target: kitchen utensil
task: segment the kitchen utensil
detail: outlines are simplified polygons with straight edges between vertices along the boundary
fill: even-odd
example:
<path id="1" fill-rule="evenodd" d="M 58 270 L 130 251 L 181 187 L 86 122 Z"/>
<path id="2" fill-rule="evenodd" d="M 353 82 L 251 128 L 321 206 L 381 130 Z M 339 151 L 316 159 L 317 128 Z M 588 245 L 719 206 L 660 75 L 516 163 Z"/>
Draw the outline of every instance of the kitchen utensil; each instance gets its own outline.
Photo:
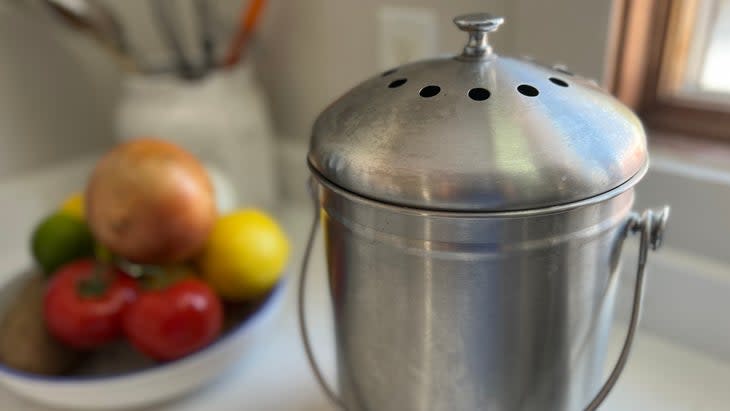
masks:
<path id="1" fill-rule="evenodd" d="M 312 367 L 325 391 L 341 409 L 390 411 L 431 410 L 548 411 L 595 410 L 610 392 L 627 361 L 640 315 L 648 251 L 660 247 L 669 209 L 633 213 L 634 188 L 649 167 L 646 139 L 641 123 L 631 111 L 588 79 L 536 63 L 495 54 L 487 39 L 504 19 L 481 13 L 456 17 L 453 22 L 470 37 L 460 55 L 418 62 L 391 69 L 360 84 L 326 108 L 314 124 L 308 157 L 316 212 L 301 275 L 299 310 L 303 342 Z M 334 314 L 340 395 L 327 386 L 316 364 L 306 330 L 304 292 L 307 263 L 321 214 Z M 623 242 L 631 232 L 641 235 L 633 308 L 624 347 L 607 380 L 601 380 L 613 310 Z"/>
<path id="2" fill-rule="evenodd" d="M 249 5 L 241 15 L 241 19 L 227 52 L 223 66 L 229 68 L 235 66 L 245 54 L 246 48 L 249 40 L 256 28 L 260 19 L 261 14 L 266 3 L 266 0 L 250 0 Z"/>
<path id="3" fill-rule="evenodd" d="M 207 0 L 194 0 L 195 9 L 198 15 L 198 27 L 203 58 L 203 69 L 206 73 L 215 68 L 215 52 L 214 35 L 212 30 L 211 13 L 210 6 Z"/>
<path id="4" fill-rule="evenodd" d="M 128 48 L 122 27 L 119 21 L 112 12 L 105 7 L 102 3 L 92 0 L 47 0 L 47 3 L 57 10 L 63 13 L 74 23 L 80 27 L 93 30 L 98 37 L 104 39 L 121 52 L 127 52 Z"/>
<path id="5" fill-rule="evenodd" d="M 158 24 L 160 33 L 164 41 L 173 53 L 175 60 L 175 64 L 176 70 L 181 77 L 188 79 L 192 79 L 200 77 L 201 73 L 194 68 L 186 56 L 171 12 L 168 3 L 164 0 L 150 0 L 149 4 L 153 15 L 156 19 Z"/>
<path id="6" fill-rule="evenodd" d="M 112 12 L 99 2 L 91 0 L 45 0 L 51 9 L 67 23 L 76 29 L 88 33 L 96 39 L 103 47 L 111 52 L 124 68 L 130 71 L 137 70 L 136 64 L 130 53 L 123 29 L 120 22 Z"/>

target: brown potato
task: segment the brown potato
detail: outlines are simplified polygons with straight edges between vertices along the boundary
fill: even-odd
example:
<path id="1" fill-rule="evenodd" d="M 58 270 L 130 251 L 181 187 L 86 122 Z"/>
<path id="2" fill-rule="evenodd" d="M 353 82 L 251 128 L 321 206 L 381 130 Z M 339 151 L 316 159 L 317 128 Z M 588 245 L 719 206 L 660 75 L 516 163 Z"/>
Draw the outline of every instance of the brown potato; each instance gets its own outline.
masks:
<path id="1" fill-rule="evenodd" d="M 66 347 L 52 337 L 48 332 L 45 325 L 43 314 L 43 299 L 46 283 L 44 277 L 38 273 L 23 279 L 24 283 L 21 291 L 16 295 L 5 313 L 0 324 L 0 362 L 14 369 L 30 373 L 49 375 L 55 375 L 63 373 L 75 366 L 80 358 L 80 354 Z"/>

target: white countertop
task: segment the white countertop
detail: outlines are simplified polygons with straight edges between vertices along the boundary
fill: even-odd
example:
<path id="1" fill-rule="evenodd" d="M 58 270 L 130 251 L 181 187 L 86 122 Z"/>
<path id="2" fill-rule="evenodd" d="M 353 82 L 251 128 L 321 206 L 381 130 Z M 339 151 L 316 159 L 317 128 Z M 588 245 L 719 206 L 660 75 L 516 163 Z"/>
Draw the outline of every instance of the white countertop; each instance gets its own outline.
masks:
<path id="1" fill-rule="evenodd" d="M 285 307 L 269 343 L 241 359 L 232 371 L 211 386 L 178 400 L 149 408 L 143 411 L 287 411 L 322 411 L 333 410 L 319 390 L 310 372 L 300 344 L 295 311 L 295 278 L 311 216 L 309 208 L 305 205 L 298 207 L 290 206 L 282 210 L 279 215 L 296 246 L 292 260 Z M 699 352 L 644 332 L 639 332 L 632 356 L 624 373 L 602 410 L 607 411 L 653 410 L 660 411 L 715 411 L 730 408 L 730 363 L 725 363 Z M 325 282 L 323 249 L 319 242 L 312 264 L 308 311 L 314 342 L 319 359 L 333 377 L 334 359 L 331 325 Z M 45 407 L 30 403 L 0 387 L 0 409 L 18 411 L 51 411 Z M 624 328 L 618 325 L 612 337 L 611 355 L 618 353 Z"/>

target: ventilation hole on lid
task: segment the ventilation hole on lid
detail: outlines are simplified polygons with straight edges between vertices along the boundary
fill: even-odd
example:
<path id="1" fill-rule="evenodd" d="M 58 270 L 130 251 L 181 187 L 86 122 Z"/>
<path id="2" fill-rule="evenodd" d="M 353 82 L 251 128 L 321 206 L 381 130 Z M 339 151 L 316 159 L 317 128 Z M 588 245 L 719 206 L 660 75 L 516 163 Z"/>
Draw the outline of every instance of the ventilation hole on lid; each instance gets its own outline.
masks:
<path id="1" fill-rule="evenodd" d="M 553 83 L 559 86 L 564 87 L 568 87 L 568 83 L 561 79 L 553 77 L 550 77 L 549 80 Z"/>
<path id="2" fill-rule="evenodd" d="M 419 95 L 426 98 L 432 97 L 438 94 L 441 90 L 439 86 L 431 85 L 429 85 L 420 90 Z"/>
<path id="3" fill-rule="evenodd" d="M 380 75 L 384 77 L 389 75 L 392 74 L 397 71 L 397 68 L 393 68 L 393 69 L 388 70 L 384 72 Z"/>
<path id="4" fill-rule="evenodd" d="M 533 97 L 538 95 L 539 91 L 534 87 L 526 84 L 523 84 L 519 86 L 518 85 L 517 89 L 520 93 L 526 96 Z"/>
<path id="5" fill-rule="evenodd" d="M 472 100 L 478 101 L 482 101 L 487 99 L 490 97 L 490 93 L 487 89 L 481 88 L 473 88 L 469 90 L 468 95 Z"/>
<path id="6" fill-rule="evenodd" d="M 390 88 L 396 88 L 401 86 L 407 82 L 407 79 L 403 78 L 392 81 L 388 86 Z"/>

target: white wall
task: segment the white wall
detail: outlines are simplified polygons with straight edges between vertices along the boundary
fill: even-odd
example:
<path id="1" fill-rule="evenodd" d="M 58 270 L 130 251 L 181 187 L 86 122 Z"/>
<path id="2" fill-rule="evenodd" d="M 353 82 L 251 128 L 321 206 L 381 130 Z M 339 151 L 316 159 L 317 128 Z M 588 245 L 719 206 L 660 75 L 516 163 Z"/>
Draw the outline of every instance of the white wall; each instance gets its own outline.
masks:
<path id="1" fill-rule="evenodd" d="M 575 72 L 598 80 L 603 79 L 605 74 L 605 64 L 611 16 L 616 2 L 608 0 L 552 0 L 548 1 L 530 0 L 503 0 L 505 5 L 505 13 L 513 23 L 505 27 L 508 32 L 507 51 L 518 55 L 526 54 L 546 62 L 557 62 L 565 64 Z"/>
<path id="2" fill-rule="evenodd" d="M 382 6 L 403 6 L 431 8 L 437 12 L 439 25 L 437 30 L 439 41 L 435 48 L 440 52 L 457 52 L 463 45 L 465 35 L 454 27 L 451 18 L 457 14 L 477 10 L 488 10 L 502 14 L 502 0 L 461 0 L 451 1 L 425 0 L 397 1 L 313 0 L 290 2 L 283 8 L 281 4 L 270 10 L 260 38 L 261 42 L 257 55 L 261 77 L 269 93 L 278 130 L 282 135 L 299 139 L 308 138 L 311 125 L 318 112 L 334 99 L 359 82 L 382 70 L 377 61 L 377 11 Z M 494 35 L 494 41 L 499 44 L 505 40 L 501 35 Z"/>
<path id="3" fill-rule="evenodd" d="M 114 103 L 118 93 L 118 72 L 96 45 L 86 39 L 56 29 L 47 19 L 32 12 L 29 3 L 18 1 L 0 3 L 0 176 L 7 176 L 95 151 L 110 145 L 112 140 L 111 125 Z"/>
<path id="4" fill-rule="evenodd" d="M 324 106 L 356 83 L 380 70 L 377 63 L 377 11 L 384 6 L 432 8 L 438 15 L 438 42 L 436 50 L 442 53 L 457 53 L 463 45 L 464 35 L 453 27 L 450 19 L 457 14 L 475 11 L 489 11 L 506 16 L 508 22 L 492 38 L 498 52 L 505 54 L 529 54 L 547 62 L 561 62 L 588 76 L 601 78 L 611 1 L 556 0 L 548 2 L 539 0 L 371 0 L 271 0 L 267 6 L 254 51 L 258 74 L 267 91 L 277 134 L 305 143 L 314 118 Z M 113 110 L 119 95 L 120 71 L 92 41 L 64 30 L 30 13 L 30 5 L 39 5 L 37 0 L 8 0 L 0 4 L 0 177 L 103 149 L 111 144 Z M 132 42 L 146 54 L 154 56 L 161 54 L 161 43 L 154 30 L 144 0 L 105 0 L 127 21 Z M 233 23 L 243 0 L 212 0 L 226 21 Z"/>
<path id="5" fill-rule="evenodd" d="M 598 79 L 602 79 L 612 1 L 556 0 L 551 1 L 535 0 L 374 0 L 367 1 L 346 0 L 273 1 L 262 29 L 257 55 L 258 69 L 271 99 L 277 131 L 282 135 L 299 139 L 307 139 L 314 118 L 329 102 L 357 83 L 382 69 L 377 64 L 377 11 L 384 6 L 427 7 L 438 13 L 438 53 L 458 53 L 464 45 L 465 35 L 455 28 L 451 20 L 455 15 L 477 11 L 486 11 L 505 16 L 507 21 L 498 32 L 490 37 L 498 53 L 513 55 L 529 55 L 549 63 L 564 63 L 579 73 Z"/>

